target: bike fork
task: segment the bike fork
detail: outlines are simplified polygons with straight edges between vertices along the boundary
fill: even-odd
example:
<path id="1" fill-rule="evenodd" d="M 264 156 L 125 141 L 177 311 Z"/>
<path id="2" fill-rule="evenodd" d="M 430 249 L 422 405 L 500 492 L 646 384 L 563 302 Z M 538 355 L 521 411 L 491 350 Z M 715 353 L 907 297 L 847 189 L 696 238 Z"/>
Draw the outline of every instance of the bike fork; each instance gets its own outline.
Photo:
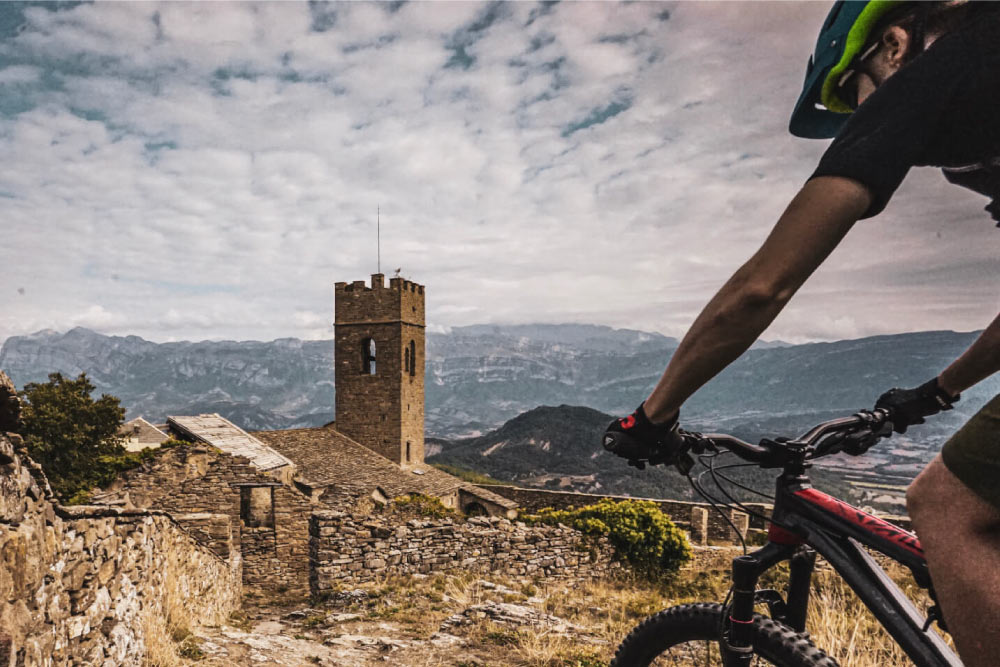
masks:
<path id="1" fill-rule="evenodd" d="M 721 645 L 725 667 L 748 667 L 753 657 L 752 637 L 753 633 L 753 617 L 755 602 L 757 581 L 762 571 L 760 563 L 755 554 L 738 557 L 733 562 L 733 591 L 728 621 L 729 627 L 728 639 L 724 636 Z"/>
<path id="2" fill-rule="evenodd" d="M 794 546 L 769 543 L 756 552 L 734 558 L 732 572 L 733 588 L 731 604 L 727 610 L 728 617 L 725 621 L 728 631 L 723 633 L 720 644 L 725 667 L 748 667 L 753 657 L 754 609 L 758 599 L 757 583 L 762 573 L 784 560 L 792 560 L 787 605 L 776 592 L 770 590 L 771 596 L 761 596 L 769 605 L 772 615 L 800 631 L 804 628 L 810 580 L 816 554 L 810 549 L 799 549 Z"/>

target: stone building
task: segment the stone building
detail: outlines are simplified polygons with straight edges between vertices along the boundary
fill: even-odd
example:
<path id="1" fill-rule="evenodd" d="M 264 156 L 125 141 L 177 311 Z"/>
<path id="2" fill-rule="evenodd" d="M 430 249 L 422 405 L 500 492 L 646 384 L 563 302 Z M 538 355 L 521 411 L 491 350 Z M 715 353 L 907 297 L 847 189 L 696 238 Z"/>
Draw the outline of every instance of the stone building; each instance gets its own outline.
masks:
<path id="1" fill-rule="evenodd" d="M 123 444 L 127 451 L 134 452 L 147 448 L 157 449 L 169 436 L 162 430 L 140 416 L 123 424 L 118 433 L 124 440 Z"/>
<path id="2" fill-rule="evenodd" d="M 194 445 L 164 450 L 153 460 L 121 476 L 100 498 L 100 502 L 126 507 L 155 508 L 172 513 L 228 515 L 237 533 L 234 540 L 242 548 L 244 584 L 251 587 L 305 590 L 309 584 L 309 519 L 315 511 L 366 509 L 407 493 L 437 496 L 445 506 L 471 513 L 513 518 L 519 503 L 435 469 L 424 462 L 424 287 L 395 277 L 386 288 L 383 275 L 374 274 L 370 288 L 363 281 L 336 284 L 335 351 L 336 421 L 323 427 L 249 433 L 217 414 L 168 417 L 166 427 L 170 435 Z"/>
<path id="3" fill-rule="evenodd" d="M 40 466 L 30 459 L 22 436 L 8 431 L 18 427 L 19 407 L 13 385 L 0 370 L 0 665 L 142 665 L 151 635 L 169 633 L 167 618 L 193 619 L 206 624 L 221 624 L 242 602 L 242 559 L 228 515 L 135 510 L 90 506 L 65 507 L 57 502 Z"/>
<path id="4" fill-rule="evenodd" d="M 339 432 L 405 468 L 417 467 L 424 461 L 424 389 L 425 311 L 424 286 L 399 278 L 393 278 L 386 289 L 383 274 L 372 274 L 370 288 L 362 281 L 335 283 L 335 353 L 336 421 Z"/>
<path id="5" fill-rule="evenodd" d="M 473 514 L 484 514 L 513 518 L 516 514 L 517 502 L 452 476 L 422 462 L 403 467 L 341 434 L 334 424 L 326 427 L 257 432 L 253 434 L 296 464 L 294 486 L 314 501 L 333 506 L 341 506 L 347 498 L 353 504 L 366 501 L 382 502 L 407 494 L 422 494 L 439 498 L 445 506 Z"/>
<path id="6" fill-rule="evenodd" d="M 344 494 L 381 501 L 410 492 L 439 497 L 446 506 L 476 513 L 513 517 L 518 503 L 434 469 L 424 463 L 425 287 L 401 278 L 392 278 L 386 288 L 384 274 L 372 274 L 370 287 L 363 281 L 335 284 L 335 350 L 336 422 L 320 428 L 260 432 L 253 434 L 295 464 L 294 482 L 300 490 L 315 499 L 333 499 Z"/>

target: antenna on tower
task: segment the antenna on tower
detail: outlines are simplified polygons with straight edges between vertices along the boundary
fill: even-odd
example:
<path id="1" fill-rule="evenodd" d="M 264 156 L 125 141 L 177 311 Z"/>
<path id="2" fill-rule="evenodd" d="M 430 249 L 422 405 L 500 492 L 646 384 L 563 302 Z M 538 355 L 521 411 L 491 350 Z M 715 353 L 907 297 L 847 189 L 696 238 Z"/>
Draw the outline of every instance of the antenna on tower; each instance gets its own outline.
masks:
<path id="1" fill-rule="evenodd" d="M 380 206 L 377 206 L 377 273 L 381 274 L 380 265 Z"/>

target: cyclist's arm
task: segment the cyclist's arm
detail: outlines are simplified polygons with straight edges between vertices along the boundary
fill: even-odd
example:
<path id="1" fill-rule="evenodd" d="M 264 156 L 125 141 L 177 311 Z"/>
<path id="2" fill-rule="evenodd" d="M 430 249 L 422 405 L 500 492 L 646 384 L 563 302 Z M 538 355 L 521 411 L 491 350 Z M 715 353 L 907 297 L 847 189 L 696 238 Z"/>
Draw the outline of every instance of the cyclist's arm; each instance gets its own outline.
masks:
<path id="1" fill-rule="evenodd" d="M 760 249 L 734 274 L 701 312 L 673 355 L 666 370 L 644 405 L 645 412 L 653 421 L 665 421 L 674 415 L 687 398 L 745 351 L 769 325 L 797 290 L 838 244 L 871 204 L 871 195 L 864 185 L 847 177 L 817 177 L 807 182 L 789 205 Z"/>
<path id="2" fill-rule="evenodd" d="M 996 372 L 1000 371 L 1000 314 L 998 316 L 969 348 L 939 376 L 938 381 L 939 386 L 950 394 L 956 395 Z"/>

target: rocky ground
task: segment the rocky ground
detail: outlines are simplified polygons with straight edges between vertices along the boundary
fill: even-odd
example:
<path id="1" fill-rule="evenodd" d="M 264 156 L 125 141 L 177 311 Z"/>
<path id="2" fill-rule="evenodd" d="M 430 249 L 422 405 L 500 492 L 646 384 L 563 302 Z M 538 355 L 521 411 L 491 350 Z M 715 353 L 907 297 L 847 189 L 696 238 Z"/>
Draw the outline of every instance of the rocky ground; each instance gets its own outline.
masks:
<path id="1" fill-rule="evenodd" d="M 695 599 L 716 599 L 725 594 L 723 572 L 734 553 L 731 548 L 701 548 L 695 562 L 672 582 L 655 584 L 637 577 L 585 582 L 522 580 L 464 572 L 398 577 L 335 593 L 326 600 L 312 604 L 300 598 L 248 596 L 243 610 L 230 619 L 230 624 L 174 634 L 174 647 L 185 659 L 149 661 L 155 665 L 321 665 L 348 667 L 389 664 L 404 667 L 602 667 L 608 664 L 620 639 L 642 618 L 666 606 Z"/>
<path id="2" fill-rule="evenodd" d="M 529 580 L 499 582 L 461 575 L 400 578 L 364 588 L 345 590 L 318 605 L 295 605 L 294 601 L 250 598 L 244 612 L 233 617 L 233 625 L 199 629 L 180 643 L 181 653 L 203 665 L 333 665 L 344 667 L 390 664 L 411 667 L 437 666 L 474 667 L 534 664 L 571 665 L 595 665 L 610 644 L 602 635 L 604 627 L 584 626 L 546 611 L 553 594 L 569 596 L 573 586 L 541 588 Z M 554 647 L 547 651 L 530 647 L 542 638 Z M 566 652 L 561 650 L 575 644 L 578 650 Z M 532 653 L 539 653 L 544 662 L 536 662 Z"/>
<path id="3" fill-rule="evenodd" d="M 335 593 L 328 599 L 311 605 L 301 599 L 248 596 L 244 610 L 232 617 L 230 625 L 198 629 L 187 636 L 174 635 L 173 647 L 186 658 L 149 661 L 154 665 L 254 665 L 363 667 L 388 664 L 400 667 L 606 667 L 622 637 L 642 619 L 663 608 L 697 600 L 721 600 L 728 589 L 729 563 L 740 550 L 729 547 L 696 548 L 695 560 L 674 579 L 656 584 L 637 577 L 587 582 L 517 580 L 461 572 L 445 575 L 399 577 Z M 828 566 L 820 562 L 809 625 L 814 640 L 845 667 L 872 667 L 906 663 L 902 653 Z M 914 588 L 907 573 L 897 566 L 888 571 L 918 603 L 926 605 L 926 596 Z M 779 568 L 761 583 L 782 588 L 783 569 Z"/>

